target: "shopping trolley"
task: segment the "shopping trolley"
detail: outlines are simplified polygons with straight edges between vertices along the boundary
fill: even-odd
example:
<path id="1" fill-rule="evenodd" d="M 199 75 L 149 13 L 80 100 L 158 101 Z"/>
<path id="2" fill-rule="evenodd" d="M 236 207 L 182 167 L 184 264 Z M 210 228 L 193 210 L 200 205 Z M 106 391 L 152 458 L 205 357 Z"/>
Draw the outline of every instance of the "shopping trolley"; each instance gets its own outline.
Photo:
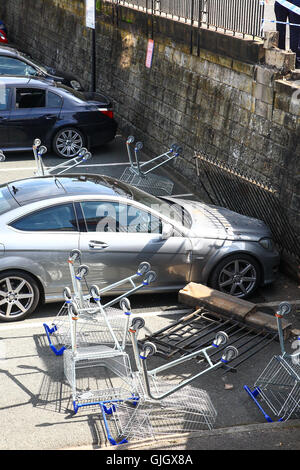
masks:
<path id="1" fill-rule="evenodd" d="M 121 399 L 117 399 L 102 404 L 101 408 L 107 436 L 112 445 L 122 444 L 131 439 L 137 439 L 154 438 L 159 435 L 182 432 L 188 432 L 212 428 L 217 416 L 216 411 L 207 392 L 193 387 L 187 383 L 182 384 L 181 388 L 172 386 L 169 382 L 156 377 L 157 372 L 167 368 L 159 368 L 150 372 L 148 380 L 157 393 L 164 395 L 157 400 L 151 398 L 152 393 L 147 390 L 142 372 L 141 357 L 145 358 L 155 353 L 155 349 L 152 344 L 145 344 L 141 355 L 137 343 L 137 337 L 139 330 L 145 326 L 144 318 L 134 317 L 129 330 L 131 337 L 136 368 L 131 375 L 132 382 L 130 386 L 131 396 L 125 397 L 123 388 Z M 229 339 L 225 333 L 219 332 L 212 347 L 218 347 Z M 179 361 L 172 361 L 171 366 Z M 190 356 L 187 360 L 193 359 Z"/>
<path id="2" fill-rule="evenodd" d="M 67 171 L 83 163 L 92 158 L 92 154 L 85 148 L 81 148 L 76 156 L 61 163 L 61 164 L 51 167 L 45 167 L 42 157 L 47 151 L 47 147 L 41 144 L 41 139 L 35 139 L 32 146 L 33 152 L 37 167 L 36 171 L 34 173 L 35 176 L 48 176 L 53 174 L 58 175 L 62 174 Z"/>
<path id="3" fill-rule="evenodd" d="M 149 263 L 144 261 L 139 264 L 136 273 L 106 286 L 100 289 L 97 285 L 87 286 L 88 293 L 84 293 L 82 283 L 89 271 L 88 266 L 80 264 L 77 271 L 74 265 L 76 261 L 80 262 L 80 250 L 71 250 L 68 260 L 73 293 L 67 286 L 63 291 L 65 301 L 59 311 L 50 324 L 43 324 L 50 347 L 57 356 L 62 355 L 66 349 L 70 348 L 72 344 L 72 333 L 76 339 L 76 344 L 80 347 L 101 344 L 120 343 L 124 350 L 128 335 L 128 329 L 130 313 L 130 304 L 127 298 L 139 290 L 150 285 L 156 278 L 156 273 L 152 271 Z M 109 293 L 113 294 L 114 288 L 127 285 L 131 287 L 122 294 L 104 303 L 102 302 L 101 295 Z M 76 323 L 70 323 L 69 316 L 76 318 Z M 120 308 L 112 308 L 119 303 Z"/>
<path id="4" fill-rule="evenodd" d="M 183 149 L 176 144 L 172 145 L 169 150 L 145 162 L 140 163 L 139 152 L 143 147 L 142 142 L 137 142 L 134 147 L 134 158 L 133 156 L 130 145 L 134 143 L 135 139 L 132 135 L 127 138 L 126 144 L 130 166 L 126 168 L 120 178 L 121 181 L 128 183 L 140 189 L 155 195 L 170 195 L 172 192 L 174 184 L 171 180 L 163 176 L 152 173 L 155 170 L 169 162 L 180 155 L 181 155 Z"/>
<path id="5" fill-rule="evenodd" d="M 239 351 L 233 346 L 229 346 L 225 349 L 221 359 L 214 363 L 209 356 L 209 351 L 224 345 L 228 340 L 228 336 L 225 332 L 221 331 L 217 333 L 213 342 L 211 345 L 204 347 L 191 353 L 169 362 L 149 371 L 147 365 L 148 358 L 152 356 L 157 352 L 155 344 L 146 341 L 143 345 L 141 354 L 138 353 L 138 348 L 135 325 L 138 319 L 134 318 L 133 325 L 130 329 L 134 354 L 136 361 L 137 368 L 140 372 L 144 382 L 145 392 L 150 399 L 155 400 L 160 400 L 165 399 L 201 376 L 209 372 L 222 366 L 237 357 Z M 151 389 L 151 380 L 155 381 L 159 373 L 167 370 L 178 365 L 199 357 L 203 357 L 207 364 L 205 368 L 191 377 L 174 386 L 171 389 L 155 395 Z"/>
<path id="6" fill-rule="evenodd" d="M 192 353 L 151 370 L 147 368 L 147 359 L 156 353 L 156 347 L 153 343 L 147 342 L 143 344 L 141 354 L 138 346 L 137 335 L 140 329 L 144 327 L 145 323 L 143 318 L 135 317 L 132 322 L 130 329 L 131 338 L 136 370 L 133 374 L 135 383 L 134 389 L 141 399 L 140 410 L 144 403 L 148 406 L 153 406 L 149 417 L 156 434 L 179 431 L 193 431 L 205 428 L 212 429 L 217 413 L 207 392 L 191 386 L 190 383 L 199 377 L 227 363 L 238 355 L 237 349 L 232 346 L 227 346 L 220 360 L 213 364 L 208 352 L 225 345 L 228 340 L 227 334 L 221 331 L 217 333 L 212 345 L 198 350 Z M 203 357 L 208 365 L 199 372 L 175 385 L 168 382 L 159 377 L 159 373 L 196 358 Z M 160 426 L 154 424 L 160 421 Z"/>
<path id="7" fill-rule="evenodd" d="M 257 379 L 252 390 L 246 385 L 243 387 L 254 401 L 268 422 L 274 421 L 264 409 L 259 399 L 260 398 L 274 415 L 278 421 L 285 421 L 292 417 L 299 417 L 300 413 L 300 352 L 298 351 L 293 354 L 288 354 L 285 349 L 283 329 L 282 326 L 282 317 L 291 311 L 291 305 L 287 302 L 280 303 L 276 314 L 280 345 L 281 351 L 281 355 L 274 355 Z M 300 336 L 297 341 L 300 347 Z"/>

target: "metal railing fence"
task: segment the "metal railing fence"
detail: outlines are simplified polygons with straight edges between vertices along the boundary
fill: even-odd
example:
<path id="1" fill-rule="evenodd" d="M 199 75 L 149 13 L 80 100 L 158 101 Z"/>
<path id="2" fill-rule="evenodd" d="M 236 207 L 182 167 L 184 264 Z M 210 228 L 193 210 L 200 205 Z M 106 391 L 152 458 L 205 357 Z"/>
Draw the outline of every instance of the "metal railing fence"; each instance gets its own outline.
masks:
<path id="1" fill-rule="evenodd" d="M 195 26 L 203 26 L 226 32 L 238 33 L 244 36 L 262 37 L 262 26 L 264 15 L 264 3 L 260 0 L 133 0 L 129 1 L 121 0 L 105 0 L 112 3 L 138 9 L 143 11 L 149 14 L 163 16 L 173 19 L 186 22 Z"/>
<path id="2" fill-rule="evenodd" d="M 300 234 L 297 234 L 294 226 L 290 221 L 286 210 L 281 201 L 279 188 L 272 187 L 267 180 L 255 177 L 249 173 L 243 172 L 233 166 L 214 158 L 209 157 L 202 154 L 195 154 L 196 168 L 198 177 L 201 184 L 211 202 L 247 216 L 257 218 L 263 220 L 269 227 L 272 233 L 274 241 L 282 253 L 290 254 L 299 264 L 300 260 Z"/>

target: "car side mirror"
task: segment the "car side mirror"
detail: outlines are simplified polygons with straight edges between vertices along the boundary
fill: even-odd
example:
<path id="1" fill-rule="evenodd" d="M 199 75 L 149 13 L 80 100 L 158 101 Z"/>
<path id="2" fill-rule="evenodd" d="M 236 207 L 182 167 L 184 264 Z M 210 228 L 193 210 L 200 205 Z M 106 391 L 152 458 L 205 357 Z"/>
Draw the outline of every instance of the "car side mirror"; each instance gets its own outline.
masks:
<path id="1" fill-rule="evenodd" d="M 161 239 L 165 240 L 173 236 L 174 232 L 173 226 L 172 225 L 167 223 L 163 223 L 162 226 L 162 230 Z"/>

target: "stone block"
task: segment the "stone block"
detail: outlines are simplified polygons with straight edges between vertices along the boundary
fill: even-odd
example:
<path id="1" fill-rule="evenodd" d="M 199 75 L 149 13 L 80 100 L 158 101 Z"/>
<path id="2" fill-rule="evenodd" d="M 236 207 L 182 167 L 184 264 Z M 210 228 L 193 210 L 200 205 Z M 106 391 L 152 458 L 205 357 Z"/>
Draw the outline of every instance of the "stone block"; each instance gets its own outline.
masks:
<path id="1" fill-rule="evenodd" d="M 273 104 L 274 93 L 274 89 L 271 87 L 264 85 L 260 83 L 253 83 L 253 96 L 258 100 L 271 105 Z"/>
<path id="2" fill-rule="evenodd" d="M 275 67 L 285 73 L 287 73 L 295 69 L 296 54 L 291 52 L 280 50 L 282 49 L 273 48 L 275 49 L 270 49 L 265 51 L 265 61 L 266 65 L 269 65 Z"/>
<path id="3" fill-rule="evenodd" d="M 274 47 L 278 47 L 279 37 L 279 33 L 276 31 L 267 31 L 269 32 L 265 32 L 264 41 L 264 45 L 262 46 L 266 49 L 270 49 Z"/>
<path id="4" fill-rule="evenodd" d="M 273 86 L 274 80 L 274 79 L 278 74 L 276 73 L 276 69 L 272 68 L 269 68 L 265 66 L 260 65 L 256 65 L 258 66 L 255 66 L 255 78 L 256 82 L 270 87 Z"/>
<path id="5" fill-rule="evenodd" d="M 248 75 L 248 76 L 253 77 L 254 73 L 255 67 L 253 64 L 249 64 L 244 62 L 236 61 L 238 60 L 233 60 L 232 63 L 232 69 L 237 72 Z"/>
<path id="6" fill-rule="evenodd" d="M 255 114 L 256 114 L 266 119 L 270 120 L 272 119 L 273 107 L 271 104 L 269 104 L 257 99 L 255 99 Z"/>
<path id="7" fill-rule="evenodd" d="M 243 319 L 252 312 L 255 312 L 256 308 L 255 304 L 252 303 L 245 300 L 240 299 L 210 288 L 202 284 L 192 282 L 179 291 L 178 300 L 182 304 L 194 307 L 201 305 L 212 308 L 212 310 L 221 313 L 226 314 L 231 317 L 238 317 L 239 319 Z"/>

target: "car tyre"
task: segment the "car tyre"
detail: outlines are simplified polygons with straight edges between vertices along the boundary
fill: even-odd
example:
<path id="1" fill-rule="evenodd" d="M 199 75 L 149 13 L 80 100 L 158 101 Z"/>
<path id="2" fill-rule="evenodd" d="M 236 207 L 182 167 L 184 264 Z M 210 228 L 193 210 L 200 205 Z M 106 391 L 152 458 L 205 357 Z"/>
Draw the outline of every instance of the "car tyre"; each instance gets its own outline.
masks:
<path id="1" fill-rule="evenodd" d="M 78 154 L 80 149 L 85 146 L 85 137 L 78 129 L 71 127 L 68 128 L 64 128 L 59 130 L 55 135 L 53 139 L 53 149 L 58 156 L 65 159 L 70 159 L 74 157 Z"/>
<path id="2" fill-rule="evenodd" d="M 261 269 L 257 261 L 252 257 L 242 253 L 240 254 L 232 255 L 224 259 L 216 266 L 211 275 L 209 285 L 213 288 L 227 294 L 241 298 L 247 298 L 255 292 L 260 282 L 261 274 Z"/>
<path id="3" fill-rule="evenodd" d="M 37 283 L 33 277 L 26 273 L 9 269 L 8 271 L 2 272 L 0 276 L 0 321 L 11 322 L 21 320 L 30 315 L 36 308 L 40 299 L 40 291 Z"/>

